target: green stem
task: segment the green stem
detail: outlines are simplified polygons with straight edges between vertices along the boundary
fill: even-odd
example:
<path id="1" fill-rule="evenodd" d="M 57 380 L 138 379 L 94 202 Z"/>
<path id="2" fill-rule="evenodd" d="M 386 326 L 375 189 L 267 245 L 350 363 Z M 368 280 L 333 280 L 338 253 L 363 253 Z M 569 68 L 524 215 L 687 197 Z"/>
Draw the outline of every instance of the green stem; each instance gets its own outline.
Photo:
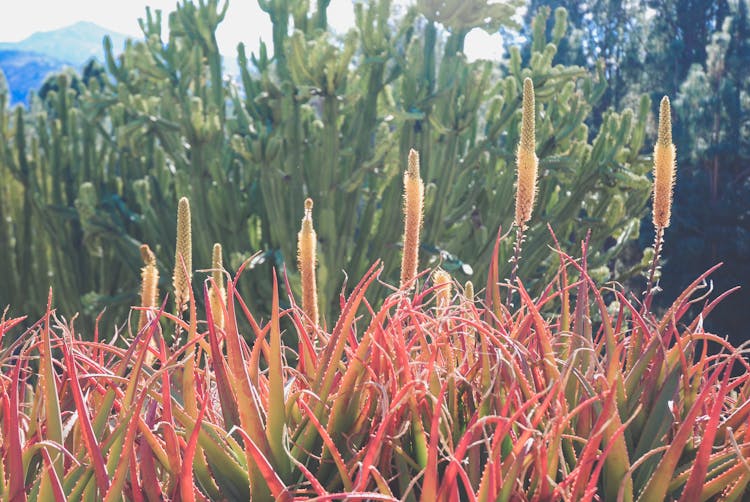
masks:
<path id="1" fill-rule="evenodd" d="M 649 271 L 649 276 L 647 284 L 643 306 L 644 312 L 649 311 L 651 306 L 652 300 L 655 293 L 659 291 L 658 286 L 654 288 L 655 284 L 656 271 L 659 267 L 660 256 L 663 240 L 664 227 L 657 227 L 656 229 L 654 247 L 654 253 L 652 262 Z"/>
<path id="2" fill-rule="evenodd" d="M 513 295 L 513 285 L 515 282 L 517 277 L 522 250 L 522 245 L 525 238 L 525 228 L 522 224 L 516 227 L 516 236 L 512 261 L 512 265 L 509 283 L 508 293 L 506 299 L 506 305 L 509 310 L 513 305 L 512 301 Z"/>

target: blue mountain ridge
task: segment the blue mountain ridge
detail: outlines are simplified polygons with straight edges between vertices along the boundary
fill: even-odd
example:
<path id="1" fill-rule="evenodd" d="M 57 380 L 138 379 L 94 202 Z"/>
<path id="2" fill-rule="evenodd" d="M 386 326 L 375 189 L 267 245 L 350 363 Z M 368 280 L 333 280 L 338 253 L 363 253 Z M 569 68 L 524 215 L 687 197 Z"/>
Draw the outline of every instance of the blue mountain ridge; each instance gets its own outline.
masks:
<path id="1" fill-rule="evenodd" d="M 105 35 L 110 35 L 114 48 L 120 51 L 124 46 L 127 36 L 107 29 L 90 22 L 83 21 L 60 29 L 44 32 L 38 32 L 19 42 L 0 43 L 0 70 L 4 73 L 10 92 L 10 103 L 14 104 L 27 102 L 29 92 L 39 88 L 50 73 L 57 72 L 66 67 L 71 67 L 79 71 L 92 57 L 103 62 L 104 51 L 102 42 Z"/>

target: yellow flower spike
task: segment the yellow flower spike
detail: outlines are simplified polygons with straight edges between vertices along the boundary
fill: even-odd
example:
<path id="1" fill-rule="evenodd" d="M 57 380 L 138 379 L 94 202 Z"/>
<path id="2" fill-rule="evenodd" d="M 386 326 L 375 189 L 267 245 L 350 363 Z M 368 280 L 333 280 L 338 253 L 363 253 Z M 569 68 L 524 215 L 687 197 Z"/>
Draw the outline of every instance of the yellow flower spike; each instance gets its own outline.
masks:
<path id="1" fill-rule="evenodd" d="M 464 295 L 466 299 L 470 302 L 473 302 L 475 293 L 474 292 L 474 287 L 472 281 L 467 281 L 465 284 L 464 291 Z"/>
<path id="2" fill-rule="evenodd" d="M 657 284 L 660 256 L 663 243 L 664 230 L 670 224 L 673 189 L 676 177 L 676 150 L 672 140 L 671 112 L 669 98 L 665 95 L 661 101 L 660 105 L 658 135 L 654 150 L 653 213 L 653 222 L 655 229 L 654 252 L 647 283 L 643 305 L 644 309 L 650 309 L 653 296 L 659 289 Z"/>
<path id="3" fill-rule="evenodd" d="M 213 283 L 209 290 L 209 299 L 211 306 L 211 310 L 213 314 L 214 323 L 220 328 L 224 329 L 224 319 L 222 306 L 226 301 L 226 291 L 224 285 L 223 263 L 222 252 L 222 247 L 220 243 L 215 243 L 213 247 L 212 260 L 212 273 Z"/>
<path id="4" fill-rule="evenodd" d="M 523 85 L 522 114 L 520 137 L 517 153 L 517 179 L 515 212 L 516 238 L 509 284 L 514 285 L 517 276 L 521 254 L 521 250 L 525 235 L 526 225 L 532 214 L 536 192 L 538 164 L 538 159 L 535 153 L 535 100 L 533 83 L 530 78 L 525 78 Z M 511 308 L 513 291 L 509 289 L 505 306 Z"/>
<path id="5" fill-rule="evenodd" d="M 404 175 L 404 210 L 405 220 L 400 287 L 410 286 L 417 274 L 418 268 L 420 236 L 424 198 L 424 185 L 420 175 L 419 153 L 412 148 L 409 153 L 407 170 Z"/>
<path id="6" fill-rule="evenodd" d="M 436 287 L 437 306 L 441 309 L 445 309 L 450 303 L 452 291 L 452 283 L 450 274 L 440 268 L 433 273 L 433 282 Z"/>
<path id="7" fill-rule="evenodd" d="M 656 228 L 667 228 L 670 224 L 672 200 L 676 169 L 676 151 L 675 146 L 672 142 L 672 133 L 670 103 L 668 97 L 664 96 L 660 105 L 658 136 L 654 149 L 654 184 L 653 207 L 653 223 Z"/>
<path id="8" fill-rule="evenodd" d="M 305 201 L 305 212 L 302 220 L 300 232 L 298 234 L 298 267 L 300 272 L 302 285 L 302 304 L 303 310 L 311 323 L 313 329 L 317 328 L 319 324 L 319 317 L 316 278 L 315 274 L 317 237 L 313 225 L 312 215 L 313 203 L 313 199 L 307 198 Z"/>
<path id="9" fill-rule="evenodd" d="M 536 192 L 537 172 L 538 160 L 535 153 L 535 101 L 533 84 L 531 78 L 525 78 L 523 86 L 523 99 L 522 112 L 521 135 L 517 153 L 517 178 L 515 217 L 515 224 L 519 227 L 524 228 L 531 217 Z"/>
<path id="10" fill-rule="evenodd" d="M 158 295 L 158 285 L 159 273 L 157 268 L 155 255 L 147 244 L 143 244 L 140 248 L 141 256 L 144 262 L 144 266 L 141 270 L 141 277 L 142 281 L 141 288 L 141 307 L 146 308 L 153 308 L 157 307 Z M 147 310 L 141 310 L 139 320 L 138 331 L 142 330 L 147 322 Z"/>
<path id="11" fill-rule="evenodd" d="M 192 274 L 192 253 L 191 220 L 189 200 L 183 196 L 179 201 L 178 205 L 176 246 L 175 265 L 173 277 L 173 283 L 175 295 L 176 310 L 178 314 L 184 310 L 190 298 L 190 282 Z"/>

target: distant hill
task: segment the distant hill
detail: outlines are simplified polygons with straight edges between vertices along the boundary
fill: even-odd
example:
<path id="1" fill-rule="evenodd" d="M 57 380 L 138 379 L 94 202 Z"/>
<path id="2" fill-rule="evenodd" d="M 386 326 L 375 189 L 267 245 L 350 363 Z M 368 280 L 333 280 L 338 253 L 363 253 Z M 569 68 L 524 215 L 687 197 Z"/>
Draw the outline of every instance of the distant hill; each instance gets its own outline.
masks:
<path id="1" fill-rule="evenodd" d="M 0 43 L 0 50 L 14 50 L 30 52 L 45 55 L 78 67 L 82 66 L 92 57 L 102 60 L 103 56 L 103 48 L 102 41 L 105 35 L 110 35 L 114 48 L 119 51 L 124 45 L 127 36 L 112 31 L 93 23 L 83 21 L 57 30 L 35 33 L 22 41 L 10 43 Z"/>
<path id="2" fill-rule="evenodd" d="M 0 68 L 6 76 L 11 92 L 11 103 L 26 102 L 30 90 L 38 88 L 49 73 L 58 71 L 66 66 L 80 70 L 85 63 L 93 57 L 102 62 L 104 51 L 102 42 L 105 35 L 109 35 L 117 52 L 123 49 L 127 36 L 107 29 L 93 23 L 82 21 L 61 29 L 44 32 L 38 32 L 19 42 L 0 42 Z"/>
<path id="3" fill-rule="evenodd" d="M 10 92 L 10 104 L 26 102 L 30 90 L 39 88 L 50 73 L 58 71 L 67 66 L 73 66 L 63 61 L 41 54 L 31 52 L 15 50 L 0 50 L 0 67 L 6 78 Z"/>

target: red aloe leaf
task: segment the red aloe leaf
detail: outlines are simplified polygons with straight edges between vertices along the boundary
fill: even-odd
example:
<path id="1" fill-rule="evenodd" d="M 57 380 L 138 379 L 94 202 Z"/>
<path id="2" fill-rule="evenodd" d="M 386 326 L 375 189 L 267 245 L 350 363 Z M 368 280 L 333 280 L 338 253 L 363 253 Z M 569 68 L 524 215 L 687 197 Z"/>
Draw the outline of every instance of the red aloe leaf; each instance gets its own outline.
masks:
<path id="1" fill-rule="evenodd" d="M 326 447 L 332 456 L 338 470 L 345 491 L 351 491 L 353 483 L 347 471 L 345 463 L 340 453 L 332 439 L 310 408 L 302 399 L 298 399 L 298 403 L 300 407 L 310 420 L 313 425 L 321 436 Z"/>
<path id="2" fill-rule="evenodd" d="M 107 493 L 110 486 L 110 481 L 100 446 L 97 442 L 88 412 L 88 408 L 84 400 L 74 359 L 72 353 L 72 349 L 67 341 L 61 345 L 62 351 L 69 378 L 70 389 L 74 400 L 82 432 L 85 447 L 88 453 L 88 457 L 92 463 L 94 468 L 94 472 L 99 490 L 101 494 Z"/>
<path id="3" fill-rule="evenodd" d="M 8 499 L 13 501 L 24 502 L 27 500 L 24 486 L 25 474 L 23 465 L 20 432 L 21 428 L 19 418 L 20 406 L 18 392 L 21 366 L 22 362 L 21 358 L 17 358 L 13 367 L 10 386 L 9 419 L 9 426 L 5 436 L 8 442 L 7 463 L 9 483 L 8 490 Z"/>
<path id="4" fill-rule="evenodd" d="M 138 399 L 133 407 L 128 410 L 123 423 L 127 423 L 127 427 L 124 440 L 121 445 L 122 449 L 115 454 L 119 454 L 122 450 L 126 451 L 128 456 L 133 455 L 133 447 L 138 427 L 138 421 L 141 408 L 148 393 L 143 392 Z M 104 502 L 113 502 L 121 500 L 130 465 L 129 459 L 123 462 L 121 458 L 118 458 L 117 468 L 115 470 L 110 487 L 104 498 Z M 116 438 L 115 442 L 110 450 L 111 455 L 118 441 Z M 148 347 L 143 345 L 144 354 Z M 119 434 L 113 436 L 118 438 Z"/>
<path id="5" fill-rule="evenodd" d="M 271 464 L 249 435 L 243 429 L 234 429 L 241 434 L 245 441 L 249 454 L 263 477 L 272 495 L 277 502 L 290 502 L 294 499 L 291 494 L 278 475 Z"/>
<path id="6" fill-rule="evenodd" d="M 721 412 L 725 402 L 725 397 L 729 388 L 729 382 L 731 374 L 731 364 L 726 365 L 724 380 L 714 400 L 713 405 L 709 413 L 709 419 L 705 427 L 704 432 L 699 449 L 692 467 L 690 476 L 680 498 L 680 502 L 688 502 L 697 500 L 703 488 L 709 463 L 709 459 L 712 452 L 719 422 L 721 418 Z"/>
<path id="7" fill-rule="evenodd" d="M 62 486 L 61 481 L 54 468 L 54 464 L 46 447 L 41 449 L 41 450 L 44 461 L 46 464 L 46 469 L 55 502 L 66 502 L 67 499 Z M 15 500 L 12 497 L 11 500 Z"/>
<path id="8" fill-rule="evenodd" d="M 172 479 L 167 486 L 169 492 L 174 488 L 173 484 L 177 482 L 176 477 L 180 470 L 181 458 L 177 436 L 175 431 L 173 414 L 172 410 L 171 379 L 168 371 L 163 371 L 161 388 L 162 394 L 161 405 L 162 403 L 162 423 L 161 427 L 165 428 L 164 438 L 169 464 L 167 467 L 172 475 Z M 167 363 L 166 347 L 163 338 L 160 336 L 160 360 L 163 368 Z"/>
<path id="9" fill-rule="evenodd" d="M 345 305 L 332 333 L 328 343 L 320 359 L 319 364 L 320 369 L 315 382 L 315 388 L 322 404 L 328 399 L 333 379 L 339 366 L 331 362 L 340 360 L 344 350 L 347 335 L 354 320 L 355 315 L 367 289 L 379 274 L 383 267 L 377 260 L 354 289 Z"/>
<path id="10" fill-rule="evenodd" d="M 310 484 L 312 488 L 318 496 L 323 496 L 329 494 L 314 474 L 302 463 L 298 461 L 293 457 L 291 457 L 292 463 L 301 471 L 305 478 Z"/>
<path id="11" fill-rule="evenodd" d="M 706 481 L 702 489 L 700 496 L 697 500 L 704 501 L 708 500 L 730 487 L 735 483 L 739 483 L 746 482 L 750 476 L 746 465 L 741 461 L 736 463 L 728 469 L 724 470 L 711 479 Z"/>
<path id="12" fill-rule="evenodd" d="M 231 379 L 237 398 L 241 429 L 246 432 L 246 452 L 250 482 L 253 490 L 260 489 L 263 485 L 253 461 L 252 449 L 248 440 L 252 439 L 253 448 L 258 448 L 266 455 L 270 450 L 265 433 L 265 427 L 261 420 L 261 411 L 262 407 L 257 392 L 253 388 L 243 352 L 243 345 L 237 325 L 234 306 L 234 301 L 227 301 L 227 316 L 225 320 L 226 347 Z M 228 298 L 235 298 L 234 284 L 229 281 L 227 294 Z"/>
<path id="13" fill-rule="evenodd" d="M 420 499 L 422 502 L 433 501 L 437 501 L 438 469 L 438 446 L 440 433 L 439 426 L 442 404 L 447 387 L 447 382 L 444 382 L 434 407 L 431 422 L 427 461 L 422 486 L 422 491 Z"/>
<path id="14" fill-rule="evenodd" d="M 306 502 L 327 502 L 336 500 L 357 501 L 368 501 L 399 502 L 397 498 L 390 496 L 372 492 L 355 492 L 353 493 L 337 493 L 320 496 L 310 499 Z"/>
<path id="15" fill-rule="evenodd" d="M 206 307 L 206 313 L 209 337 L 210 349 L 211 347 L 210 359 L 215 379 L 225 427 L 228 430 L 239 424 L 239 418 L 236 401 L 236 397 L 230 381 L 226 365 L 219 343 L 210 300 L 207 286 L 204 283 L 204 300 Z M 226 312 L 224 312 L 224 318 L 226 318 Z"/>
<path id="16" fill-rule="evenodd" d="M 653 500 L 665 500 L 669 484 L 685 445 L 692 434 L 699 413 L 703 407 L 718 377 L 719 370 L 715 370 L 708 377 L 703 390 L 683 420 L 674 437 L 671 444 L 658 464 L 656 469 L 647 483 L 638 500 L 648 501 Z"/>
<path id="17" fill-rule="evenodd" d="M 555 359 L 555 353 L 552 347 L 551 336 L 547 325 L 533 301 L 524 287 L 520 278 L 517 278 L 518 286 L 522 300 L 526 305 L 532 316 L 536 334 L 541 346 L 545 372 L 547 376 L 548 381 L 554 381 L 560 378 L 560 374 Z"/>
<path id="18" fill-rule="evenodd" d="M 401 389 L 392 399 L 389 410 L 385 413 L 379 426 L 377 431 L 365 449 L 365 455 L 359 470 L 358 478 L 355 484 L 354 491 L 361 491 L 367 484 L 370 473 L 370 469 L 379 455 L 385 442 L 386 435 L 390 428 L 392 422 L 400 408 L 408 403 L 408 397 L 413 391 L 413 387 L 406 387 Z"/>
<path id="19" fill-rule="evenodd" d="M 281 341 L 278 286 L 275 271 L 273 277 L 272 309 L 271 313 L 268 370 L 268 406 L 266 426 L 266 435 L 275 466 L 282 478 L 286 478 L 290 472 L 289 460 L 284 447 L 284 433 L 286 422 L 286 417 L 283 374 L 282 370 Z"/>
<path id="20" fill-rule="evenodd" d="M 28 317 L 26 316 L 10 319 L 4 319 L 0 320 L 0 346 L 2 346 L 2 341 L 5 334 L 7 332 L 25 320 Z"/>
<path id="21" fill-rule="evenodd" d="M 141 476 L 143 488 L 146 493 L 148 500 L 163 500 L 163 495 L 161 489 L 160 483 L 157 476 L 156 467 L 154 460 L 154 454 L 151 447 L 148 442 L 144 441 L 139 444 L 139 468 Z M 147 412 L 145 423 L 147 430 L 154 426 L 157 402 L 153 402 Z"/>
<path id="22" fill-rule="evenodd" d="M 581 497 L 585 488 L 585 484 L 589 482 L 591 473 L 598 454 L 599 445 L 602 442 L 607 424 L 612 420 L 612 414 L 617 412 L 614 406 L 614 389 L 610 389 L 604 399 L 603 408 L 597 419 L 592 429 L 591 435 L 587 441 L 579 457 L 576 468 L 578 471 L 572 493 L 575 498 Z"/>
<path id="23" fill-rule="evenodd" d="M 195 489 L 193 475 L 193 461 L 196 453 L 198 438 L 202 423 L 209 401 L 209 396 L 204 396 L 204 400 L 195 422 L 188 441 L 183 459 L 182 466 L 180 473 L 180 484 L 181 500 L 184 502 L 195 502 Z"/>
<path id="24" fill-rule="evenodd" d="M 130 479 L 130 495 L 134 502 L 144 502 L 143 491 L 138 479 L 139 467 L 144 465 L 143 458 L 137 460 L 136 451 L 136 446 L 134 443 L 130 451 L 129 457 Z"/>
<path id="25" fill-rule="evenodd" d="M 501 314 L 501 303 L 499 287 L 499 266 L 498 262 L 499 258 L 500 243 L 502 239 L 502 227 L 499 226 L 494 247 L 487 278 L 486 293 L 485 303 L 489 309 L 486 313 L 486 322 L 491 325 L 492 319 L 491 313 L 494 313 L 499 319 Z"/>
<path id="26" fill-rule="evenodd" d="M 50 329 L 50 322 L 52 298 L 52 290 L 50 287 L 48 298 L 47 309 L 44 318 L 44 327 L 42 331 L 42 342 L 39 348 L 40 354 L 40 377 L 39 381 L 43 391 L 46 422 L 46 438 L 58 444 L 63 444 L 62 423 L 57 385 L 53 368 Z M 54 469 L 58 477 L 63 475 L 63 461 L 62 456 L 53 461 Z"/>

